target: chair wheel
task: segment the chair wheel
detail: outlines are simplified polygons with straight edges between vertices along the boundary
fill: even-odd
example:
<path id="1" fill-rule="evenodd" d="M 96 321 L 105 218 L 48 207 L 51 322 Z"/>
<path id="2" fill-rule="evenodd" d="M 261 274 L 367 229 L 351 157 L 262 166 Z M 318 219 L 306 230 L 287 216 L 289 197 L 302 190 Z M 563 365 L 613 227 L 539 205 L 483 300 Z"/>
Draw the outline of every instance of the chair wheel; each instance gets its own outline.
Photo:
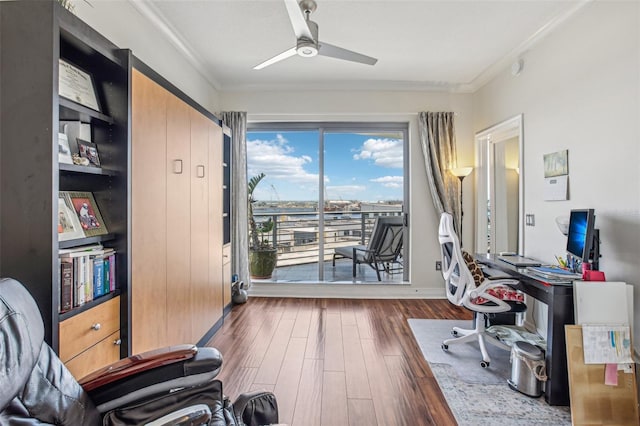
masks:
<path id="1" fill-rule="evenodd" d="M 456 330 L 452 330 L 451 333 L 452 336 L 456 337 L 458 336 L 458 332 Z"/>
<path id="2" fill-rule="evenodd" d="M 443 351 L 447 351 L 448 349 L 448 345 L 443 343 L 441 346 L 441 347 Z"/>
<path id="3" fill-rule="evenodd" d="M 481 365 L 482 368 L 488 368 L 490 366 L 490 362 L 485 361 L 481 361 L 480 365 Z"/>

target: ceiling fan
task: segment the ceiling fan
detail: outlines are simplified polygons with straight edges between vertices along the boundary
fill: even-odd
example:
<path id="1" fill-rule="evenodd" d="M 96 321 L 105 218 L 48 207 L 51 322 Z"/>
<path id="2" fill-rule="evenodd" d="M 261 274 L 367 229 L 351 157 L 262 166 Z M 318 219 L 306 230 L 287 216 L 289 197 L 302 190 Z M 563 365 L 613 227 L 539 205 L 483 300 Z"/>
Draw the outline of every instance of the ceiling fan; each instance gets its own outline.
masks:
<path id="1" fill-rule="evenodd" d="M 315 0 L 301 0 L 299 4 L 297 0 L 284 0 L 293 29 L 297 39 L 296 46 L 289 49 L 265 61 L 254 67 L 255 70 L 259 70 L 273 64 L 295 55 L 306 57 L 312 57 L 318 55 L 326 56 L 335 58 L 364 64 L 373 65 L 377 62 L 376 58 L 371 57 L 339 47 L 323 42 L 318 41 L 318 25 L 309 18 L 311 13 L 315 11 L 317 7 Z"/>

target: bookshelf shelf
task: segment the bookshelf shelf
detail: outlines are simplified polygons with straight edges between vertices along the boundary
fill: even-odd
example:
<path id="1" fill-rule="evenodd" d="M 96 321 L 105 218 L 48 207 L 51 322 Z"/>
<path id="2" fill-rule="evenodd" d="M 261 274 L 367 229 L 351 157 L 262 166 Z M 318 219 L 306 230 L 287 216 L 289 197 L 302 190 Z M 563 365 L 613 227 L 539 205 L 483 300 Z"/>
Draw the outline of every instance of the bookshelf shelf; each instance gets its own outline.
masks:
<path id="1" fill-rule="evenodd" d="M 59 163 L 59 170 L 62 172 L 79 173 L 108 176 L 118 176 L 122 174 L 117 171 L 104 168 L 77 165 L 73 164 Z"/>
<path id="2" fill-rule="evenodd" d="M 59 97 L 60 115 L 60 120 L 77 120 L 85 122 L 91 122 L 94 120 L 98 120 L 108 124 L 114 124 L 115 120 L 109 116 L 78 104 L 63 97 Z"/>
<path id="3" fill-rule="evenodd" d="M 64 241 L 59 241 L 59 249 L 64 249 L 93 244 L 107 242 L 115 240 L 117 237 L 112 234 L 108 234 L 102 235 Z"/>
<path id="4" fill-rule="evenodd" d="M 81 306 L 73 308 L 72 310 L 59 314 L 59 320 L 63 321 L 84 312 L 89 310 L 94 307 L 106 302 L 120 295 L 120 290 L 116 290 L 114 291 L 99 297 L 91 301 L 87 302 Z"/>

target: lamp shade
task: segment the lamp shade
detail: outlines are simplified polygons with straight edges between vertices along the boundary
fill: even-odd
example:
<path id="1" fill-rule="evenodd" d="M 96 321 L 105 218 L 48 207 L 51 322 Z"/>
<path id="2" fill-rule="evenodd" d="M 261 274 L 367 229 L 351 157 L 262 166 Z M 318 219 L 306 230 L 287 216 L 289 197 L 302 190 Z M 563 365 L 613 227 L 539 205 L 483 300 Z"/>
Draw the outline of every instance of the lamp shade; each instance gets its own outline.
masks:
<path id="1" fill-rule="evenodd" d="M 459 177 L 465 177 L 469 175 L 473 170 L 473 167 L 463 167 L 459 168 L 454 168 L 450 169 L 451 172 L 454 176 Z"/>

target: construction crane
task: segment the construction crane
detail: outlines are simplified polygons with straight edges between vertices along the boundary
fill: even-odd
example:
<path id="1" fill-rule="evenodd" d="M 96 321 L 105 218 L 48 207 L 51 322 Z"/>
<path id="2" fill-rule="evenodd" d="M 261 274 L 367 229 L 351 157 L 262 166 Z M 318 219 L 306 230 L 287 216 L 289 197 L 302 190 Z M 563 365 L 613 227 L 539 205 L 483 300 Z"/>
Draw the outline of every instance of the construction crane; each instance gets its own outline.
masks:
<path id="1" fill-rule="evenodd" d="M 278 193 L 274 185 L 272 184 L 270 184 L 270 186 L 274 195 L 275 195 L 277 201 L 279 202 L 281 201 Z"/>

